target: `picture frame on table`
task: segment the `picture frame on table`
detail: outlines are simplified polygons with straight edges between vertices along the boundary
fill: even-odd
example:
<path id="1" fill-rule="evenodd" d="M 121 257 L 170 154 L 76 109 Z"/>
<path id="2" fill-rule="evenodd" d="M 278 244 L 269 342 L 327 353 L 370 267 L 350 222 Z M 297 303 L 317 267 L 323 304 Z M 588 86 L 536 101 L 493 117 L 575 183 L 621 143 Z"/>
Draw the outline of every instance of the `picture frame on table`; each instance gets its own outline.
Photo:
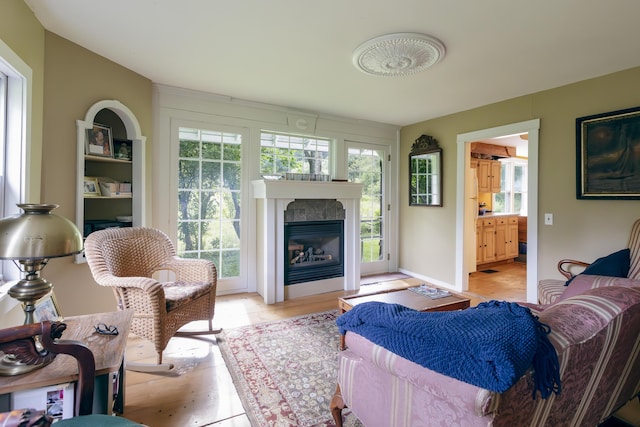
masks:
<path id="1" fill-rule="evenodd" d="M 634 107 L 605 113 L 582 117 L 576 119 L 576 193 L 577 199 L 606 199 L 635 200 L 640 199 L 640 107 Z"/>
<path id="2" fill-rule="evenodd" d="M 111 158 L 114 158 L 114 149 L 113 144 L 112 131 L 110 127 L 103 125 L 94 123 L 92 128 L 86 130 L 85 147 L 85 154 L 87 155 Z"/>
<path id="3" fill-rule="evenodd" d="M 58 305 L 53 292 L 51 292 L 46 295 L 37 301 L 35 305 L 35 309 L 33 314 L 34 318 L 34 322 L 38 323 L 39 322 L 49 320 L 53 321 L 57 321 L 62 319 Z"/>
<path id="4" fill-rule="evenodd" d="M 86 177 L 85 175 L 83 183 L 83 191 L 84 197 L 97 197 L 101 196 L 100 186 L 97 177 Z"/>

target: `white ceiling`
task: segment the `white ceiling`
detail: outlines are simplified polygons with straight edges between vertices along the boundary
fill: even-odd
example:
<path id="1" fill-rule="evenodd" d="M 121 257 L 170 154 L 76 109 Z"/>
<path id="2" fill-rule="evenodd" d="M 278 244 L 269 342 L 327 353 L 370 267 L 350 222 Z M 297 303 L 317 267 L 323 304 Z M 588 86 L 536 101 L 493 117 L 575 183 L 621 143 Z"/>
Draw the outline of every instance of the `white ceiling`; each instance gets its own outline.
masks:
<path id="1" fill-rule="evenodd" d="M 528 0 L 238 0 L 25 0 L 46 29 L 159 83 L 308 111 L 393 124 L 401 126 L 633 67 L 640 65 L 640 0 L 589 1 L 579 0 L 536 1 Z M 358 71 L 352 64 L 352 51 L 367 39 L 394 32 L 419 32 L 438 38 L 446 45 L 447 53 L 443 60 L 424 72 L 406 77 L 373 77 Z"/>

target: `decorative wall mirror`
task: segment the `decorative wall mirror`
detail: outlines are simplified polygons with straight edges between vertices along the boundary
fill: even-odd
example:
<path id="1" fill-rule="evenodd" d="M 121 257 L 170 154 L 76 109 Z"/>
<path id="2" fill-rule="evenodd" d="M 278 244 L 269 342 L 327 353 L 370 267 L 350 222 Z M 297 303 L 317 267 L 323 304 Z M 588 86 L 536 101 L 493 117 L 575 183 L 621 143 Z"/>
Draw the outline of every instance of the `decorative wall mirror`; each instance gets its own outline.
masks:
<path id="1" fill-rule="evenodd" d="M 409 157 L 409 204 L 412 206 L 443 206 L 442 199 L 442 150 L 439 146 L 437 140 L 428 135 L 421 135 L 415 142 L 412 147 Z"/>

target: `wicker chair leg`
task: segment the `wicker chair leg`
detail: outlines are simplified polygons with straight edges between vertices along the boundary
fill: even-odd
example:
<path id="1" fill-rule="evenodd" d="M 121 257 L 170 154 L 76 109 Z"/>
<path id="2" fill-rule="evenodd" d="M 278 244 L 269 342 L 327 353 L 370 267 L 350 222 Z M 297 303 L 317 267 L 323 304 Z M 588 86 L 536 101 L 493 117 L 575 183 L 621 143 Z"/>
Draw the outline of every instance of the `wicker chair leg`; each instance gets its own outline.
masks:
<path id="1" fill-rule="evenodd" d="M 147 363 L 133 362 L 125 361 L 125 369 L 127 370 L 146 373 L 163 372 L 169 371 L 174 368 L 174 363 L 163 363 L 155 364 Z"/>
<path id="2" fill-rule="evenodd" d="M 179 337 L 186 337 L 204 335 L 219 334 L 222 330 L 222 328 L 214 329 L 213 328 L 212 321 L 209 321 L 209 329 L 205 331 L 177 331 L 174 335 L 174 336 Z"/>

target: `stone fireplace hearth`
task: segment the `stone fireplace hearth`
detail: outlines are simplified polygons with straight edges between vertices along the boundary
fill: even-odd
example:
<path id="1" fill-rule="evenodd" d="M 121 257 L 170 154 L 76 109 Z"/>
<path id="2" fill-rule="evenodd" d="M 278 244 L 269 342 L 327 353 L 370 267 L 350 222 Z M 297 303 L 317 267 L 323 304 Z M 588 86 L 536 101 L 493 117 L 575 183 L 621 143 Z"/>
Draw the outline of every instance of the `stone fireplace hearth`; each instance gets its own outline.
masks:
<path id="1" fill-rule="evenodd" d="M 363 185 L 345 182 L 283 181 L 258 180 L 253 182 L 253 188 L 258 220 L 256 232 L 257 246 L 257 290 L 267 304 L 271 304 L 292 298 L 340 290 L 358 290 L 360 282 L 360 245 L 359 241 L 360 221 L 360 201 Z M 289 249 L 285 240 L 285 222 L 291 222 L 292 209 L 286 212 L 291 203 L 298 200 L 306 200 L 310 203 L 295 204 L 291 206 L 338 206 L 341 211 L 344 226 L 342 243 L 344 272 L 342 276 L 285 285 L 285 263 L 289 262 Z M 306 209 L 293 210 L 295 216 L 307 215 Z M 313 220 L 334 219 L 334 212 L 329 212 L 327 219 L 314 216 Z M 318 210 L 314 208 L 314 215 L 318 215 Z"/>

